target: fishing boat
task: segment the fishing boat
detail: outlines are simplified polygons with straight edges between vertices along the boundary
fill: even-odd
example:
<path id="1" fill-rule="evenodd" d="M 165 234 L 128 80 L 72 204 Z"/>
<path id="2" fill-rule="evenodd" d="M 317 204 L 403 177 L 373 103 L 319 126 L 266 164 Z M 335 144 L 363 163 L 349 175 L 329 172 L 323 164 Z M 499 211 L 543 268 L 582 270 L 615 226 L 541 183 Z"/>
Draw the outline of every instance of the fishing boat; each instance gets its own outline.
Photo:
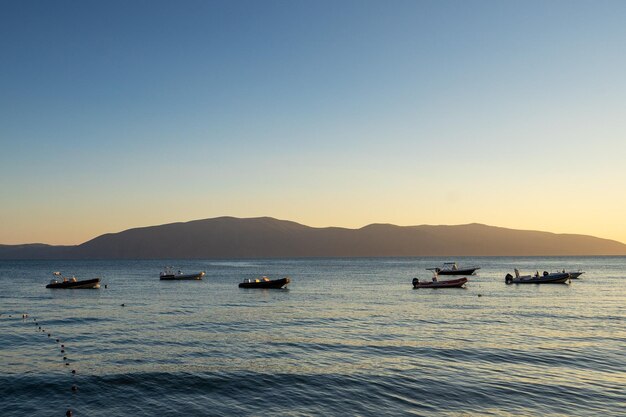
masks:
<path id="1" fill-rule="evenodd" d="M 291 282 L 289 276 L 281 279 L 271 280 L 268 277 L 264 276 L 256 279 L 246 279 L 241 283 L 239 283 L 239 288 L 263 288 L 268 289 L 272 288 L 274 289 L 278 289 L 282 288 Z"/>
<path id="2" fill-rule="evenodd" d="M 172 267 L 165 267 L 163 271 L 160 274 L 160 280 L 201 280 L 206 273 L 203 271 L 196 273 L 188 274 L 184 274 L 179 270 L 175 273 Z"/>
<path id="3" fill-rule="evenodd" d="M 510 273 L 505 276 L 505 280 L 506 284 L 544 284 L 542 283 L 557 284 L 568 283 L 570 279 L 570 274 L 561 272 L 551 273 L 545 271 L 540 275 L 537 270 L 536 275 L 520 275 L 518 270 L 514 268 L 515 276 L 514 278 Z"/>
<path id="4" fill-rule="evenodd" d="M 464 286 L 469 280 L 465 277 L 448 280 L 439 280 L 435 277 L 430 281 L 421 281 L 417 278 L 412 279 L 413 289 L 424 288 L 460 288 Z"/>
<path id="5" fill-rule="evenodd" d="M 480 267 L 476 266 L 466 267 L 459 267 L 456 262 L 445 262 L 441 268 L 437 267 L 433 268 L 425 268 L 428 270 L 432 271 L 438 275 L 474 275 Z"/>
<path id="6" fill-rule="evenodd" d="M 70 278 L 65 277 L 59 272 L 55 272 L 52 274 L 56 277 L 45 287 L 52 289 L 96 289 L 100 288 L 100 278 L 97 278 L 85 280 L 78 280 L 73 276 Z"/>

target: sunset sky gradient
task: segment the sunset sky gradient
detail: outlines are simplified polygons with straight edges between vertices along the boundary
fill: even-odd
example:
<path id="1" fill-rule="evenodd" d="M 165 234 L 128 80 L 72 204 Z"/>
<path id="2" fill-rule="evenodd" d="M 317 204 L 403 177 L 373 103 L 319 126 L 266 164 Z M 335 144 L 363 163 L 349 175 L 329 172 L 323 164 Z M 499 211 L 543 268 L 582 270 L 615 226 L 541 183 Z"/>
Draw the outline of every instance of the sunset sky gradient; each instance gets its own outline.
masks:
<path id="1" fill-rule="evenodd" d="M 136 227 L 228 215 L 239 217 L 270 216 L 316 226 L 360 227 L 373 222 L 403 225 L 481 223 L 505 227 L 591 235 L 626 242 L 626 1 L 259 1 L 0 1 L 0 243 L 77 244 L 101 234 Z"/>

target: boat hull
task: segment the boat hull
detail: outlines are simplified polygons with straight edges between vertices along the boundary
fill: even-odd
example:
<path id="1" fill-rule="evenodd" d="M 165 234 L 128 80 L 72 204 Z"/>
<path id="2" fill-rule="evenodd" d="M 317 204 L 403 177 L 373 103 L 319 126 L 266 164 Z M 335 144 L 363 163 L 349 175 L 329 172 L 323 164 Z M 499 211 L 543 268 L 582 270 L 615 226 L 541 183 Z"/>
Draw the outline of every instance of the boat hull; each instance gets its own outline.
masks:
<path id="1" fill-rule="evenodd" d="M 468 282 L 467 278 L 463 277 L 458 279 L 438 281 L 428 281 L 420 282 L 416 277 L 413 281 L 413 289 L 424 288 L 460 288 L 464 286 Z"/>
<path id="2" fill-rule="evenodd" d="M 199 272 L 201 273 L 193 274 L 174 274 L 162 275 L 160 276 L 160 280 L 201 280 L 202 278 L 205 274 L 205 272 Z"/>
<path id="3" fill-rule="evenodd" d="M 244 282 L 239 284 L 239 288 L 250 288 L 273 289 L 279 289 L 285 286 L 290 283 L 290 278 L 284 278 L 282 279 L 272 280 L 268 281 L 250 282 Z"/>
<path id="4" fill-rule="evenodd" d="M 577 279 L 585 272 L 570 272 L 570 279 Z"/>
<path id="5" fill-rule="evenodd" d="M 434 269 L 437 273 L 437 275 L 474 275 L 477 270 L 481 268 L 477 267 L 475 268 L 466 268 L 455 270 L 444 270 L 438 269 L 440 270 Z"/>
<path id="6" fill-rule="evenodd" d="M 46 285 L 46 288 L 53 289 L 96 289 L 100 288 L 100 278 L 93 279 L 73 282 L 71 281 L 53 283 Z"/>

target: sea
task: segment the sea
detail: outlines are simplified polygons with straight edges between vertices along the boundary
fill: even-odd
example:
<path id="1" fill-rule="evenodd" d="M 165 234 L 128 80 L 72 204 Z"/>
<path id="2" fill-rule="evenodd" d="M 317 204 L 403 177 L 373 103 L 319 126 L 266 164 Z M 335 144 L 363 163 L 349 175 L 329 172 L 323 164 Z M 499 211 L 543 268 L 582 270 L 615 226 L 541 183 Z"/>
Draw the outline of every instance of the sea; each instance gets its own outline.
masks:
<path id="1" fill-rule="evenodd" d="M 75 416 L 625 416 L 626 408 L 626 257 L 515 257 L 415 258 L 185 260 L 0 261 L 0 416 L 7 417 Z M 447 261 L 482 267 L 463 289 L 412 289 L 412 278 L 430 279 L 429 269 Z M 581 278 L 566 284 L 506 285 L 504 276 L 516 267 L 523 274 L 546 271 L 585 271 Z M 53 290 L 45 288 L 55 270 L 82 279 L 101 277 L 102 287 L 96 290 Z M 263 275 L 273 278 L 290 277 L 292 282 L 283 290 L 239 289 L 238 282 Z M 203 281 L 159 281 L 159 272 L 167 265 L 186 273 L 207 271 Z"/>

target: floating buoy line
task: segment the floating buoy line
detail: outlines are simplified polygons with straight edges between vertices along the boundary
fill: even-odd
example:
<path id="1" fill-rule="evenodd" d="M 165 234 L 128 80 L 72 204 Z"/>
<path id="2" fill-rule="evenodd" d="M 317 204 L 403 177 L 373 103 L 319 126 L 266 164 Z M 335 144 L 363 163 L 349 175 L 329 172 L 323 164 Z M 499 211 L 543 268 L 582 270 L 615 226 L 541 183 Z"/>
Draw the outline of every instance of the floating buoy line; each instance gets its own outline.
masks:
<path id="1" fill-rule="evenodd" d="M 32 322 L 37 326 L 36 331 L 47 335 L 48 338 L 52 338 L 53 334 L 50 330 L 44 329 L 36 317 L 32 317 L 27 313 L 22 313 L 21 316 L 22 320 L 26 323 L 28 319 L 32 318 Z M 55 336 L 55 343 L 57 344 L 63 359 L 64 367 L 69 367 L 73 364 L 68 358 L 66 351 L 66 342 Z M 75 367 L 71 367 L 70 376 L 72 383 L 70 390 L 72 397 L 78 392 L 78 386 L 76 383 L 75 378 L 77 374 Z M 65 414 L 66 417 L 73 417 L 73 411 L 69 404 Z M 12 318 L 13 314 L 9 314 L 8 317 Z"/>

